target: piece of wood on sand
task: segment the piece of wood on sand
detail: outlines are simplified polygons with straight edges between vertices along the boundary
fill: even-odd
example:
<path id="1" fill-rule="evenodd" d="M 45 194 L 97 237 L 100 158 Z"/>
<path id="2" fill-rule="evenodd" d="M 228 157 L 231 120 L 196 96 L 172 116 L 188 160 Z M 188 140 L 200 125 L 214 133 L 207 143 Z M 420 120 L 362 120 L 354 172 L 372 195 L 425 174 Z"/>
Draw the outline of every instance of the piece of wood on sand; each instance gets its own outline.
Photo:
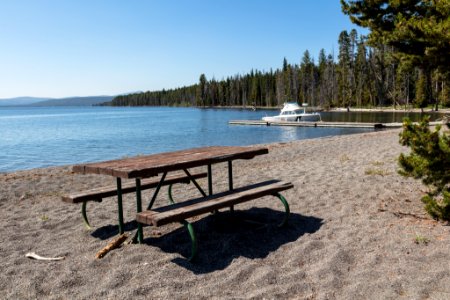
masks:
<path id="1" fill-rule="evenodd" d="M 127 234 L 123 234 L 121 235 L 112 241 L 106 246 L 98 252 L 97 251 L 96 258 L 99 259 L 103 257 L 109 252 L 114 249 L 119 247 L 128 237 L 128 235 Z"/>
<path id="2" fill-rule="evenodd" d="M 37 254 L 33 252 L 28 252 L 30 253 L 26 253 L 25 256 L 31 259 L 46 261 L 54 261 L 63 260 L 66 258 L 64 257 L 44 257 Z"/>

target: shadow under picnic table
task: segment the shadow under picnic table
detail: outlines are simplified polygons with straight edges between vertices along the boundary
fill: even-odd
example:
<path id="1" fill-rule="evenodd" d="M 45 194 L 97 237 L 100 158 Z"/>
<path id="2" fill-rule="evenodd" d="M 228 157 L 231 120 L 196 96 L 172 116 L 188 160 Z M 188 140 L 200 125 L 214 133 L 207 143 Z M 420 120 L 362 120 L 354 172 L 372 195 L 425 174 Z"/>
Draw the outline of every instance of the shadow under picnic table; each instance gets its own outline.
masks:
<path id="1" fill-rule="evenodd" d="M 248 210 L 237 210 L 232 213 L 227 211 L 209 215 L 193 223 L 198 241 L 198 255 L 192 263 L 188 261 L 191 249 L 191 243 L 186 229 L 182 227 L 171 232 L 158 237 L 149 237 L 143 241 L 150 246 L 158 247 L 165 252 L 172 253 L 179 253 L 182 257 L 174 258 L 173 262 L 197 274 L 202 274 L 224 269 L 237 257 L 246 257 L 251 259 L 267 257 L 271 252 L 275 251 L 283 245 L 295 241 L 304 234 L 317 232 L 323 223 L 322 219 L 310 216 L 304 216 L 291 212 L 287 226 L 281 227 L 277 226 L 283 219 L 285 212 L 277 211 L 266 208 L 252 208 Z"/>
<path id="2" fill-rule="evenodd" d="M 96 228 L 92 231 L 91 236 L 103 240 L 107 240 L 113 238 L 119 234 L 118 226 L 116 224 L 112 225 L 111 223 L 111 225 L 107 225 Z M 134 219 L 133 221 L 129 221 L 124 223 L 124 232 L 132 233 L 133 230 L 137 229 L 137 223 Z"/>

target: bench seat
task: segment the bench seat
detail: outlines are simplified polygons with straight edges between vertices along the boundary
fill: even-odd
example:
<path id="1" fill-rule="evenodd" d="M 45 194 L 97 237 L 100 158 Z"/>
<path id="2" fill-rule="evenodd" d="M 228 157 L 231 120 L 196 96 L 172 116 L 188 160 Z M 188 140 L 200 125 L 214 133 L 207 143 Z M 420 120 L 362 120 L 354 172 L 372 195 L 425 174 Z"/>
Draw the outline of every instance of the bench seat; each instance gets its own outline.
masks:
<path id="1" fill-rule="evenodd" d="M 237 204 L 256 199 L 262 197 L 271 195 L 278 197 L 285 207 L 286 215 L 280 226 L 286 225 L 290 213 L 289 206 L 285 198 L 278 192 L 293 188 L 293 183 L 276 180 L 270 180 L 221 193 L 216 194 L 212 196 L 199 198 L 158 208 L 137 213 L 136 220 L 142 224 L 152 225 L 156 227 L 175 222 L 180 222 L 185 225 L 189 233 L 191 240 L 191 256 L 187 259 L 190 261 L 195 258 L 197 251 L 197 240 L 193 226 L 185 219 L 206 213 L 216 211 L 221 208 L 232 207 Z"/>
<path id="2" fill-rule="evenodd" d="M 88 201 L 95 201 L 100 202 L 104 198 L 115 196 L 117 196 L 117 185 L 109 185 L 111 186 L 100 187 L 69 195 L 63 196 L 62 199 L 64 202 L 73 203 L 80 203 Z M 168 176 L 164 179 L 163 185 L 171 185 L 177 183 L 190 183 L 190 178 L 183 174 L 178 175 Z M 141 190 L 156 188 L 160 182 L 160 178 L 151 178 L 149 179 L 145 179 L 141 181 Z M 122 184 L 122 194 L 136 192 L 136 187 L 135 182 L 129 182 Z M 207 173 L 202 173 L 194 174 L 190 175 L 195 179 L 203 178 L 207 176 Z"/>
<path id="3" fill-rule="evenodd" d="M 217 210 L 223 208 L 228 207 L 265 196 L 270 195 L 276 195 L 280 192 L 294 187 L 292 183 L 278 180 L 271 180 L 251 185 L 207 197 L 195 199 L 162 207 L 155 209 L 142 212 L 137 214 L 136 220 L 141 223 L 156 226 L 161 226 L 169 223 L 182 221 L 188 218 Z"/>

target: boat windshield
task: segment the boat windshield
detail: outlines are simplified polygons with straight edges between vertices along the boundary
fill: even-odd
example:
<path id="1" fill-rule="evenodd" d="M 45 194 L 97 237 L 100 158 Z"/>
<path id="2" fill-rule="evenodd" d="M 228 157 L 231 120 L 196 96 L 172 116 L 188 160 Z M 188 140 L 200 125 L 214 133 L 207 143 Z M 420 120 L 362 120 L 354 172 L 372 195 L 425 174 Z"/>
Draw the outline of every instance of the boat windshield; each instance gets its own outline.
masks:
<path id="1" fill-rule="evenodd" d="M 282 115 L 291 115 L 296 113 L 293 111 L 285 111 L 280 114 Z"/>

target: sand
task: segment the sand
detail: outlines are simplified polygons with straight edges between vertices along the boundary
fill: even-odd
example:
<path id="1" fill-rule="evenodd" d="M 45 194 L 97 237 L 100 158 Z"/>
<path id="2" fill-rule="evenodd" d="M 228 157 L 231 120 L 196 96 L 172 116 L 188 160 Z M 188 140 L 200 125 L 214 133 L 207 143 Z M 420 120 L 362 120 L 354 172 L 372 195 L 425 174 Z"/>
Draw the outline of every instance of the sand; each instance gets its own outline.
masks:
<path id="1" fill-rule="evenodd" d="M 399 130 L 393 130 L 268 145 L 270 153 L 251 160 L 234 162 L 235 186 L 275 178 L 291 181 L 296 187 L 284 193 L 291 206 L 290 224 L 285 228 L 276 227 L 283 217 L 283 205 L 274 197 L 267 197 L 237 206 L 234 216 L 227 212 L 199 217 L 193 220 L 199 240 L 199 255 L 194 264 L 184 259 L 190 254 L 190 243 L 186 230 L 177 223 L 157 228 L 145 227 L 145 244 L 127 244 L 109 253 L 102 259 L 95 259 L 95 254 L 116 236 L 116 200 L 112 198 L 88 205 L 88 212 L 93 230 L 87 230 L 82 223 L 79 205 L 69 204 L 60 201 L 63 194 L 115 182 L 111 177 L 73 174 L 69 166 L 0 174 L 1 241 L 0 248 L 2 269 L 0 283 L 2 299 L 188 299 L 263 299 L 450 299 L 450 226 L 433 220 L 425 213 L 420 198 L 427 189 L 420 182 L 397 175 L 397 156 L 408 150 L 398 144 Z M 134 214 L 134 197 L 130 195 L 125 198 L 126 231 L 131 234 L 135 233 Z M 227 188 L 226 165 L 213 165 L 215 192 Z M 181 200 L 196 196 L 198 192 L 191 186 L 180 185 L 174 189 L 175 198 Z M 24 257 L 30 251 L 49 257 L 65 256 L 63 261 L 38 261 Z M 156 203 L 165 205 L 167 198 L 165 189 Z M 145 199 L 151 197 L 147 191 Z"/>

